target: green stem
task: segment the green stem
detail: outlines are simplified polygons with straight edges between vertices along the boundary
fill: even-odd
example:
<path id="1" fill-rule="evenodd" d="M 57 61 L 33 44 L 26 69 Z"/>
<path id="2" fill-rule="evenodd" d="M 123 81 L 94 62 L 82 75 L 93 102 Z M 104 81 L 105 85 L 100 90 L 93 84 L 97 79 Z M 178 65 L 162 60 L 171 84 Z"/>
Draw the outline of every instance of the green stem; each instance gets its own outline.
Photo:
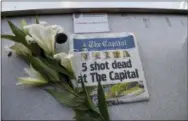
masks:
<path id="1" fill-rule="evenodd" d="M 72 91 L 71 90 L 70 88 L 61 83 L 60 84 L 60 85 L 57 84 L 57 86 L 63 87 L 62 86 L 66 88 L 67 91 L 76 96 L 81 100 L 84 98 L 82 98 L 78 95 Z"/>
<path id="2" fill-rule="evenodd" d="M 62 83 L 57 83 L 59 84 L 55 84 L 61 88 L 65 88 L 67 91 L 76 96 L 82 101 L 84 101 L 82 97 L 81 97 L 75 93 L 73 92 L 71 88 Z M 105 121 L 105 120 L 102 115 L 98 112 L 97 112 L 94 110 L 90 110 L 90 111 L 88 110 L 91 114 L 91 112 L 92 111 L 98 114 L 98 115 L 101 119 L 101 120 Z M 88 105 L 87 104 L 87 106 L 88 106 Z"/>
<path id="3" fill-rule="evenodd" d="M 101 114 L 99 114 L 100 118 L 104 121 L 106 121 Z"/>
<path id="4" fill-rule="evenodd" d="M 70 90 L 70 88 L 61 83 L 59 84 L 61 85 L 56 85 L 61 87 L 62 87 L 62 86 L 66 88 L 67 91 L 76 96 L 82 101 L 84 99 L 78 95 Z M 105 121 L 105 120 L 101 114 L 93 110 L 92 111 L 96 112 L 103 121 Z M 89 110 L 89 112 L 90 112 L 90 111 Z"/>

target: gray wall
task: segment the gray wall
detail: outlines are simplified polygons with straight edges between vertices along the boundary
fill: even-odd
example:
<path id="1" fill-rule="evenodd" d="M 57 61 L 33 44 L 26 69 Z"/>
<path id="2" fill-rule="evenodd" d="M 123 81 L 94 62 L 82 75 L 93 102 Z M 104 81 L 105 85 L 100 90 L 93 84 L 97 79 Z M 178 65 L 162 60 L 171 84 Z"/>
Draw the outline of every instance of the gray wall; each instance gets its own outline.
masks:
<path id="1" fill-rule="evenodd" d="M 187 101 L 188 97 L 187 86 L 187 39 L 187 34 L 188 18 L 184 16 L 160 15 L 143 15 L 109 14 L 109 21 L 111 32 L 134 32 L 138 41 L 140 54 L 143 65 L 148 88 L 150 96 L 150 100 L 144 102 L 132 103 L 115 106 L 110 106 L 109 109 L 111 119 L 122 120 L 149 120 L 153 119 L 159 120 L 161 119 L 166 120 L 177 119 L 188 120 L 188 106 Z M 8 41 L 2 41 L 2 118 L 5 120 L 62 120 L 71 119 L 74 115 L 72 110 L 63 106 L 57 102 L 56 102 L 54 98 L 44 91 L 39 89 L 16 86 L 16 78 L 20 76 L 27 76 L 24 73 L 23 68 L 28 66 L 18 57 L 13 56 L 9 59 L 6 55 L 7 53 L 4 48 L 12 42 Z M 67 14 L 68 15 L 58 15 L 40 16 L 40 20 L 46 21 L 52 24 L 62 25 L 67 33 L 72 33 L 73 29 L 72 16 Z M 24 18 L 29 23 L 34 22 L 34 17 L 25 17 L 11 18 L 9 19 L 18 25 L 20 20 Z M 2 20 L 2 33 L 11 33 L 6 20 Z M 59 51 L 68 51 L 68 42 L 64 45 L 57 45 Z"/>

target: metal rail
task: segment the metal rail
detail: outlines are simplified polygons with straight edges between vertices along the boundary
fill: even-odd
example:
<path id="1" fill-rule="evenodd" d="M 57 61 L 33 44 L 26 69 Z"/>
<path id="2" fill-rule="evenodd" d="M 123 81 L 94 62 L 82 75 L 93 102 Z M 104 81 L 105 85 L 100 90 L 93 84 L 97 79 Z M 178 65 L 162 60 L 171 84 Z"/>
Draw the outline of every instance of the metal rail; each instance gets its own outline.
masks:
<path id="1" fill-rule="evenodd" d="M 154 14 L 152 13 L 159 14 L 175 14 L 186 15 L 188 14 L 187 3 L 185 2 L 134 2 L 2 2 L 2 16 L 22 16 L 26 15 L 47 14 L 59 14 L 76 13 L 80 12 L 85 13 L 94 13 L 98 12 L 117 13 L 141 13 Z"/>

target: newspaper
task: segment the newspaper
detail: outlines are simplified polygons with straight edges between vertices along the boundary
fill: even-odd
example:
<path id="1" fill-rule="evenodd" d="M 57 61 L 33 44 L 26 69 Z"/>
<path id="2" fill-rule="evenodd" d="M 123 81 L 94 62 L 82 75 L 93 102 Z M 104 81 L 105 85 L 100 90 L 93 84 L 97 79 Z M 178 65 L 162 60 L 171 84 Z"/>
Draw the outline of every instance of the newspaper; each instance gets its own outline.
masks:
<path id="1" fill-rule="evenodd" d="M 137 101 L 148 100 L 149 96 L 143 69 L 138 50 L 138 45 L 134 35 L 131 33 L 127 33 L 123 32 L 121 33 L 111 33 L 89 34 L 74 34 L 70 41 L 70 49 L 73 50 L 73 54 L 77 56 L 77 57 L 73 63 L 73 69 L 76 74 L 77 81 L 79 85 L 83 81 L 86 86 L 89 87 L 90 94 L 94 103 L 97 103 L 97 85 L 99 80 L 103 86 L 108 106 L 109 105 L 121 104 L 124 103 Z"/>

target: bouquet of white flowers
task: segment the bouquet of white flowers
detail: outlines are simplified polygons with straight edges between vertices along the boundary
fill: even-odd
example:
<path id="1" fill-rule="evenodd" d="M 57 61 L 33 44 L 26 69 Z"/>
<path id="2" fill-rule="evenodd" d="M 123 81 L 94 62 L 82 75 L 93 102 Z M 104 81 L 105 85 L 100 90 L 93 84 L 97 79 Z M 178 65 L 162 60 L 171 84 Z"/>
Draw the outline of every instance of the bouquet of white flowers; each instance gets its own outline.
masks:
<path id="1" fill-rule="evenodd" d="M 7 48 L 12 52 L 23 58 L 30 66 L 29 68 L 24 68 L 25 72 L 30 76 L 26 77 L 19 77 L 17 85 L 24 85 L 35 86 L 45 90 L 50 94 L 58 101 L 64 105 L 70 107 L 74 110 L 75 114 L 75 120 L 95 120 L 108 121 L 109 117 L 103 89 L 99 80 L 98 85 L 98 104 L 96 105 L 92 102 L 88 92 L 83 82 L 81 82 L 82 86 L 81 88 L 72 84 L 78 82 L 73 82 L 70 80 L 75 79 L 75 75 L 72 66 L 72 61 L 75 57 L 71 54 L 61 53 L 56 53 L 55 48 L 55 43 L 63 43 L 67 40 L 67 36 L 64 32 L 62 27 L 57 25 L 49 25 L 45 22 L 39 22 L 38 17 L 36 17 L 36 24 L 27 25 L 26 21 L 22 19 L 20 29 L 11 22 L 9 20 L 8 23 L 14 35 L 1 35 L 1 37 L 5 39 L 11 40 L 15 43 Z M 9 52 L 9 56 L 11 55 Z"/>

